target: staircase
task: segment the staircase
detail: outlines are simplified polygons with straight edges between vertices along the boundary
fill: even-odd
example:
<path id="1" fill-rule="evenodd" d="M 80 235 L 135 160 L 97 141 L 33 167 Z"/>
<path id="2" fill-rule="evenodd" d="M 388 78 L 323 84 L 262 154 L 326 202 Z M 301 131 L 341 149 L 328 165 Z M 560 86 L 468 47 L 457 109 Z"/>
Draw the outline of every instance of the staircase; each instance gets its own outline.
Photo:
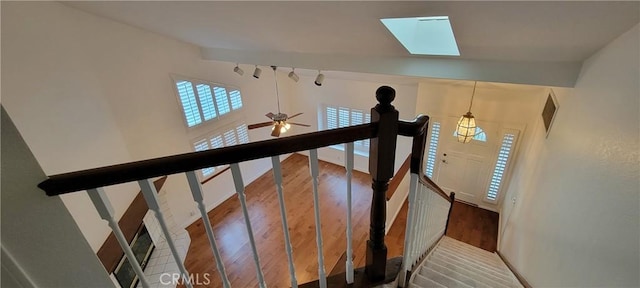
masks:
<path id="1" fill-rule="evenodd" d="M 463 288 L 472 287 L 500 288 L 515 287 L 523 287 L 497 254 L 475 247 L 446 236 L 443 236 L 439 243 L 423 262 L 416 268 L 411 278 L 409 287 L 459 287 Z"/>

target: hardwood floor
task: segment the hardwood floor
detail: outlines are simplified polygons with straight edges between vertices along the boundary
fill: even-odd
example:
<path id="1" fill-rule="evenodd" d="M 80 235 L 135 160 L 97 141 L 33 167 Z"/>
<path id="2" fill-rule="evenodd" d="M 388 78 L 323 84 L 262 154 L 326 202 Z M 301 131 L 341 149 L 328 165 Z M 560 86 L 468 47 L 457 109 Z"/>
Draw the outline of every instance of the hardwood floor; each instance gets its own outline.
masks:
<path id="1" fill-rule="evenodd" d="M 297 278 L 300 285 L 318 278 L 317 250 L 316 246 L 312 190 L 307 157 L 299 154 L 295 154 L 282 162 L 284 194 Z M 265 280 L 270 287 L 290 287 L 287 259 L 284 247 L 284 239 L 276 191 L 271 170 L 257 179 L 246 187 L 247 204 Z M 250 246 L 239 202 L 236 197 L 232 197 L 208 213 L 229 279 L 233 287 L 257 287 L 256 273 Z M 346 183 L 344 167 L 320 161 L 319 191 L 325 263 L 325 271 L 329 272 L 346 249 Z M 366 240 L 368 236 L 371 195 L 371 177 L 367 174 L 354 171 L 352 185 L 354 266 L 364 266 Z M 222 287 L 215 263 L 202 222 L 198 220 L 187 228 L 191 238 L 191 244 L 185 262 L 186 267 L 190 273 L 210 273 L 211 284 L 206 287 Z M 406 206 L 387 237 L 389 258 L 401 255 L 406 219 Z"/>
<path id="2" fill-rule="evenodd" d="M 455 201 L 451 214 L 447 232 L 447 236 L 451 237 L 469 244 L 483 249 L 492 252 L 496 251 L 498 230 L 499 213 L 494 212 Z"/>

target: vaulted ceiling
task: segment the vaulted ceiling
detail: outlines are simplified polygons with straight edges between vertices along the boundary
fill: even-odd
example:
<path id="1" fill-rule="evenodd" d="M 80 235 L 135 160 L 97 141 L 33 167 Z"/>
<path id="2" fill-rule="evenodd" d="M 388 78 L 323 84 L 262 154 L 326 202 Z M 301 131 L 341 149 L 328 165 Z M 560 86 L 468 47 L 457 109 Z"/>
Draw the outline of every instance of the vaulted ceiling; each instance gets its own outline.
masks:
<path id="1" fill-rule="evenodd" d="M 441 78 L 465 79 L 558 86 L 573 86 L 582 62 L 598 50 L 640 21 L 640 2 L 552 2 L 530 1 L 492 2 L 477 1 L 467 2 L 442 1 L 398 2 L 385 1 L 365 2 L 356 1 L 326 2 L 304 1 L 300 2 L 240 1 L 216 2 L 98 2 L 85 1 L 64 3 L 82 10 L 201 46 L 203 58 L 251 64 L 266 65 L 293 66 L 302 68 Z M 408 53 L 380 22 L 380 18 L 413 17 L 418 16 L 449 16 L 462 55 L 458 57 L 415 56 Z"/>

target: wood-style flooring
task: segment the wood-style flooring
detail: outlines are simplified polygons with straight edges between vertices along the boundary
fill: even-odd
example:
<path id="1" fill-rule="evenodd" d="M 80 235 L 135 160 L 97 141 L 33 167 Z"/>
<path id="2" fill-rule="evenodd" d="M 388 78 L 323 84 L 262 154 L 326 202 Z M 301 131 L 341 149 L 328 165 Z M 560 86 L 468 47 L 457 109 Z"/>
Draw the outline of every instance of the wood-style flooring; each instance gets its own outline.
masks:
<path id="1" fill-rule="evenodd" d="M 476 207 L 456 201 L 451 212 L 449 224 L 447 232 L 447 236 L 491 252 L 495 252 L 497 244 L 499 214 L 495 212 Z"/>
<path id="2" fill-rule="evenodd" d="M 284 195 L 297 279 L 300 285 L 318 278 L 317 250 L 315 233 L 312 186 L 307 156 L 295 154 L 282 162 Z M 247 204 L 265 280 L 270 287 L 290 287 L 290 281 L 278 200 L 272 172 L 268 171 L 246 187 Z M 253 258 L 238 198 L 232 197 L 208 213 L 213 226 L 216 239 L 228 276 L 233 287 L 258 287 Z M 325 263 L 325 269 L 328 274 L 346 249 L 346 185 L 345 168 L 320 160 L 319 192 Z M 359 267 L 364 266 L 366 240 L 368 236 L 371 195 L 371 177 L 367 174 L 354 171 L 352 185 L 354 266 Z M 198 220 L 187 228 L 191 239 L 191 243 L 185 262 L 186 269 L 192 274 L 210 273 L 211 283 L 206 287 L 222 287 L 215 263 L 202 222 Z M 401 255 L 406 219 L 406 203 L 404 210 L 399 213 L 398 220 L 387 236 L 388 258 Z"/>

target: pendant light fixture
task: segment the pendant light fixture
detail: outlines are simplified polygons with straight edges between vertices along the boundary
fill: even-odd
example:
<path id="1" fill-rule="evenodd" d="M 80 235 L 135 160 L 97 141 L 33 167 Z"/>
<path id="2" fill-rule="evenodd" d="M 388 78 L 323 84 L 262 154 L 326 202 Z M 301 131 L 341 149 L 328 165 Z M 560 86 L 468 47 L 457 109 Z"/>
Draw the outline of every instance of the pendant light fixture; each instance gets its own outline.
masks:
<path id="1" fill-rule="evenodd" d="M 461 116 L 457 124 L 456 132 L 457 136 L 457 141 L 463 143 L 469 143 L 473 138 L 476 134 L 476 126 L 475 119 L 471 111 L 477 83 L 478 81 L 474 82 L 474 86 L 471 99 L 469 108 L 467 113 Z"/>

